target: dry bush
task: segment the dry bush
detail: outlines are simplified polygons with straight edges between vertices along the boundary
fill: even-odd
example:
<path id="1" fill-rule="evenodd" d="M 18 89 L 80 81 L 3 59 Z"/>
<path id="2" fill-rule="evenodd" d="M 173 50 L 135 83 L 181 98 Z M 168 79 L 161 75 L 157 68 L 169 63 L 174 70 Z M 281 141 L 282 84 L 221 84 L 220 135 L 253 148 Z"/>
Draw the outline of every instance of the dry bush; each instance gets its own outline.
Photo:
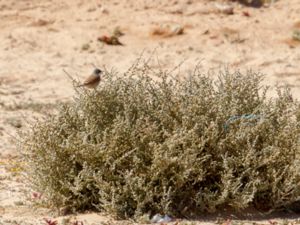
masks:
<path id="1" fill-rule="evenodd" d="M 262 76 L 250 71 L 245 74 L 227 71 L 221 72 L 215 83 L 210 76 L 204 75 L 197 69 L 184 80 L 179 81 L 166 71 L 154 71 L 146 64 L 138 63 L 122 76 L 107 72 L 106 78 L 97 91 L 87 91 L 83 89 L 77 89 L 78 93 L 72 102 L 61 107 L 60 113 L 36 124 L 30 133 L 25 135 L 23 149 L 25 160 L 27 164 L 27 176 L 34 190 L 42 193 L 42 199 L 51 207 L 69 207 L 76 210 L 92 209 L 109 212 L 119 218 L 133 217 L 149 213 L 164 213 L 175 216 L 191 216 L 228 207 L 239 209 L 253 206 L 260 209 L 272 209 L 284 206 L 299 199 L 300 170 L 299 157 L 299 103 L 293 100 L 288 89 L 278 89 L 278 96 L 273 99 L 266 99 L 267 88 L 261 86 Z"/>

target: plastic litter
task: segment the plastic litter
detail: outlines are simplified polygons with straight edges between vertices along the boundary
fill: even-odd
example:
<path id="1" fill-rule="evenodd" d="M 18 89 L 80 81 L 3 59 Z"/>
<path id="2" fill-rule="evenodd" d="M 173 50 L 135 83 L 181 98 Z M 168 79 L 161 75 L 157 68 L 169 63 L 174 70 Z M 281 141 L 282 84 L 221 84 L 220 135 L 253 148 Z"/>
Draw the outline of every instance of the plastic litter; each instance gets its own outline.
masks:
<path id="1" fill-rule="evenodd" d="M 167 215 L 162 216 L 161 214 L 155 214 L 150 221 L 152 223 L 164 223 L 171 222 L 172 220 L 172 218 Z"/>

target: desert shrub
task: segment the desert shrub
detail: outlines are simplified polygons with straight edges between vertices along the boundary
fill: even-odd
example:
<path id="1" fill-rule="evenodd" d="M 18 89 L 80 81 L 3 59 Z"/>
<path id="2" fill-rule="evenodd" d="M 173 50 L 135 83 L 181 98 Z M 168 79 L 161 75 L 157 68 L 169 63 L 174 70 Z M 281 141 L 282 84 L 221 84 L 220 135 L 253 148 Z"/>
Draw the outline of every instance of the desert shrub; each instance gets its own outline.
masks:
<path id="1" fill-rule="evenodd" d="M 249 71 L 244 74 L 225 70 L 214 80 L 197 69 L 181 79 L 174 77 L 174 71 L 155 71 L 146 64 L 138 63 L 123 75 L 110 72 L 105 73 L 105 80 L 95 92 L 79 88 L 76 97 L 68 104 L 61 106 L 59 113 L 35 124 L 31 131 L 24 136 L 23 150 L 26 163 L 27 176 L 34 190 L 42 193 L 42 199 L 51 207 L 69 207 L 75 210 L 92 209 L 109 212 L 119 218 L 133 217 L 148 213 L 164 213 L 175 216 L 192 216 L 204 212 L 213 212 L 226 206 L 239 210 L 248 207 L 255 207 L 259 209 L 273 209 L 284 206 L 297 200 L 300 196 L 299 143 L 300 116 L 298 103 L 292 97 L 289 90 L 285 88 L 278 88 L 278 97 L 269 99 L 265 96 L 269 89 L 262 86 L 262 75 Z"/>

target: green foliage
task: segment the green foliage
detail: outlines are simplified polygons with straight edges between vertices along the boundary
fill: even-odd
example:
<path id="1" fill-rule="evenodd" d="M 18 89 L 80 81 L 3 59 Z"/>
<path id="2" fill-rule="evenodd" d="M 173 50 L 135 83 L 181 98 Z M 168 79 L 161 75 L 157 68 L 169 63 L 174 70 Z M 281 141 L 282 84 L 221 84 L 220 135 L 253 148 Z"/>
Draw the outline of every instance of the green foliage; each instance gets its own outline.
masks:
<path id="1" fill-rule="evenodd" d="M 289 89 L 278 89 L 278 97 L 271 99 L 266 98 L 267 88 L 261 86 L 262 76 L 251 71 L 246 73 L 223 71 L 215 81 L 197 69 L 184 79 L 179 80 L 171 75 L 175 72 L 156 71 L 142 63 L 136 63 L 126 74 L 118 75 L 106 72 L 105 80 L 95 92 L 79 88 L 73 102 L 62 106 L 58 114 L 36 124 L 30 133 L 25 136 L 23 146 L 28 178 L 35 190 L 42 193 L 42 198 L 52 207 L 70 207 L 76 210 L 94 209 L 109 212 L 119 218 L 138 217 L 146 213 L 158 213 L 176 216 L 187 216 L 196 215 L 202 212 L 211 212 L 226 207 L 241 209 L 253 206 L 260 209 L 271 209 L 284 206 L 298 199 L 300 194 L 299 145 L 300 124 L 299 103 L 292 99 Z"/>

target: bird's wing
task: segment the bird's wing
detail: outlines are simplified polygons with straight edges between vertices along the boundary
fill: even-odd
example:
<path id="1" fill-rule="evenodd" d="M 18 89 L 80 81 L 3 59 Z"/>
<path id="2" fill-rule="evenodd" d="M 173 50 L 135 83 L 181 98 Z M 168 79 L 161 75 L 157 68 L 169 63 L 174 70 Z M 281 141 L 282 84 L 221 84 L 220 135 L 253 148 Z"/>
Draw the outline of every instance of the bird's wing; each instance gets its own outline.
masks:
<path id="1" fill-rule="evenodd" d="M 95 75 L 91 75 L 84 81 L 83 85 L 87 85 L 98 81 L 99 79 L 100 81 L 100 77 Z"/>

